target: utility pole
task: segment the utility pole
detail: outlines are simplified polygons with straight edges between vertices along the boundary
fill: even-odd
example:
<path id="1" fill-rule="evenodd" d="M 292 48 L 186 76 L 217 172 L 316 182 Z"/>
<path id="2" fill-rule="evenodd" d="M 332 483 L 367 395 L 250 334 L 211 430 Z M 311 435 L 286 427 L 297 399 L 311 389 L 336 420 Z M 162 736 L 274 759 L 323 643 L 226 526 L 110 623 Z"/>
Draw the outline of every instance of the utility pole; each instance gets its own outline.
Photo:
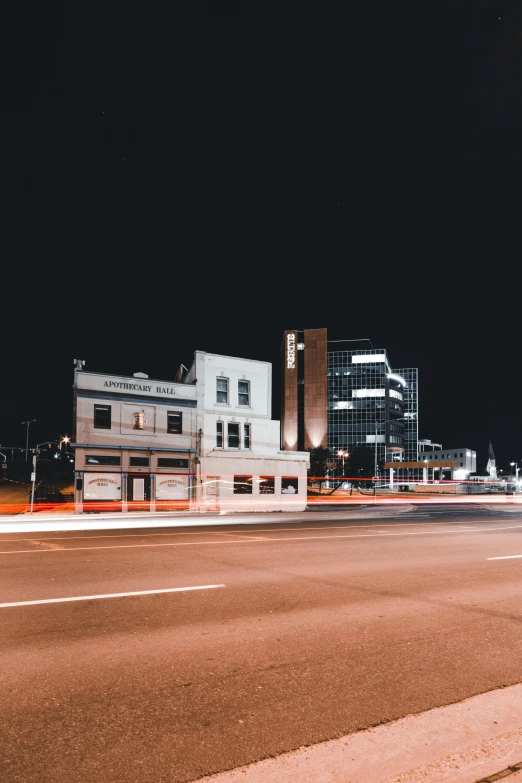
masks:
<path id="1" fill-rule="evenodd" d="M 37 457 L 36 452 L 33 457 L 33 470 L 31 474 L 32 489 L 31 492 L 31 499 L 30 514 L 32 515 L 33 511 L 34 499 L 35 486 L 36 470 L 36 465 Z"/>
<path id="2" fill-rule="evenodd" d="M 24 425 L 27 425 L 26 442 L 26 450 L 25 448 L 26 454 L 26 463 L 28 460 L 28 451 L 29 431 L 29 427 L 31 423 L 36 421 L 36 418 L 31 420 L 20 422 Z"/>

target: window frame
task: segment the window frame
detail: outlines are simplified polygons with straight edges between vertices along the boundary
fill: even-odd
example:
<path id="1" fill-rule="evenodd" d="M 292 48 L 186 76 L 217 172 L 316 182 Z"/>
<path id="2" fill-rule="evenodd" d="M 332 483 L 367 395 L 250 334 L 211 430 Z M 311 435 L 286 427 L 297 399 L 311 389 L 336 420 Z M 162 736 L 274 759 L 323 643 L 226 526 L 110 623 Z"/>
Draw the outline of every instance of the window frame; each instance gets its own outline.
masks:
<path id="1" fill-rule="evenodd" d="M 238 382 L 238 406 L 246 407 L 250 407 L 250 396 L 251 386 L 250 381 L 241 378 Z M 246 384 L 247 390 L 245 394 L 245 392 L 240 392 L 240 384 Z M 246 402 L 241 401 L 241 395 L 245 395 L 246 393 L 247 400 Z"/>
<path id="2" fill-rule="evenodd" d="M 251 449 L 251 425 L 248 421 L 243 424 L 243 448 L 249 450 Z"/>
<path id="3" fill-rule="evenodd" d="M 241 445 L 241 433 L 240 424 L 237 422 L 227 422 L 227 449 L 240 449 Z M 230 441 L 231 439 L 231 428 L 234 428 L 237 427 L 237 445 L 231 445 Z"/>
<path id="4" fill-rule="evenodd" d="M 299 476 L 281 476 L 281 494 L 295 495 L 297 496 L 299 492 Z M 296 489 L 295 493 L 285 492 L 284 490 L 288 488 L 287 483 L 291 481 L 296 483 Z"/>
<path id="5" fill-rule="evenodd" d="M 223 425 L 224 423 L 221 419 L 216 422 L 216 448 L 223 449 L 224 447 L 224 434 Z"/>
<path id="6" fill-rule="evenodd" d="M 271 495 L 275 494 L 275 476 L 259 476 L 258 490 L 260 495 Z"/>
<path id="7" fill-rule="evenodd" d="M 168 468 L 189 469 L 189 462 L 188 458 L 157 457 L 157 468 Z M 175 462 L 180 462 L 185 463 L 176 465 L 174 464 L 164 464 L 167 463 L 173 463 Z"/>
<path id="8" fill-rule="evenodd" d="M 183 416 L 182 412 L 174 411 L 167 411 L 167 434 L 182 434 L 183 428 Z M 179 429 L 170 429 L 170 423 L 171 425 L 170 419 L 171 416 L 179 417 Z"/>
<path id="9" fill-rule="evenodd" d="M 229 397 L 230 393 L 229 382 L 229 378 L 224 376 L 216 376 L 216 404 L 225 405 L 229 405 Z M 224 381 L 226 385 L 226 392 L 218 388 L 219 381 Z M 222 400 L 219 399 L 219 394 L 226 395 L 226 399 Z"/>
<path id="10" fill-rule="evenodd" d="M 112 429 L 112 406 L 108 405 L 94 404 L 93 419 L 93 428 L 98 429 L 104 429 L 108 430 Z M 109 425 L 96 423 L 97 417 L 97 412 L 98 410 L 108 411 Z"/>
<path id="11" fill-rule="evenodd" d="M 233 475 L 233 494 L 244 494 L 253 495 L 253 477 L 246 475 Z"/>
<path id="12" fill-rule="evenodd" d="M 121 456 L 113 455 L 85 454 L 85 465 L 109 466 L 116 467 L 121 467 Z M 96 462 L 88 461 L 95 458 Z"/>
<path id="13" fill-rule="evenodd" d="M 129 467 L 150 467 L 150 457 L 136 456 L 129 456 Z M 137 462 L 138 459 L 141 462 Z"/>

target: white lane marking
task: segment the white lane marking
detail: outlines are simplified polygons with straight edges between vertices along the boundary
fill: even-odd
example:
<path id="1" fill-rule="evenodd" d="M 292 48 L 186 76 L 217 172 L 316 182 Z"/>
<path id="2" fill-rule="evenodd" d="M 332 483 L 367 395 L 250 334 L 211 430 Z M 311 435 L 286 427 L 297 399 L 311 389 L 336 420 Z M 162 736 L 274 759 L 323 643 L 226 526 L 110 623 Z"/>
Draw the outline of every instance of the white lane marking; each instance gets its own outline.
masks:
<path id="1" fill-rule="evenodd" d="M 47 599 L 6 603 L 0 603 L 0 608 L 56 603 L 77 601 L 92 600 L 121 597 L 158 594 L 212 589 L 226 587 L 223 583 L 213 585 L 193 586 L 185 587 L 164 589 L 140 591 L 129 592 L 110 594 L 105 594 Z"/>
<path id="2" fill-rule="evenodd" d="M 362 538 L 428 535 L 447 534 L 460 534 L 467 532 L 461 529 L 453 530 L 428 530 L 411 532 L 387 533 L 376 533 L 349 535 L 303 536 L 299 536 L 272 538 L 244 538 L 236 540 L 175 542 L 156 544 L 140 544 L 108 546 L 76 547 L 65 548 L 60 550 L 44 550 L 40 549 L 30 550 L 12 550 L 0 551 L 0 555 L 5 555 L 27 553 L 33 554 L 50 553 L 62 553 L 66 552 L 102 550 L 129 548 L 149 548 L 195 546 L 204 545 L 227 545 L 240 543 L 244 544 L 251 543 L 277 543 L 281 541 L 297 541 Z M 522 528 L 522 525 L 510 525 L 512 526 L 479 529 L 479 532 L 495 532 Z"/>
<path id="3" fill-rule="evenodd" d="M 496 560 L 515 559 L 522 558 L 522 555 L 510 555 L 512 556 L 508 556 L 490 557 L 486 559 L 488 560 Z"/>

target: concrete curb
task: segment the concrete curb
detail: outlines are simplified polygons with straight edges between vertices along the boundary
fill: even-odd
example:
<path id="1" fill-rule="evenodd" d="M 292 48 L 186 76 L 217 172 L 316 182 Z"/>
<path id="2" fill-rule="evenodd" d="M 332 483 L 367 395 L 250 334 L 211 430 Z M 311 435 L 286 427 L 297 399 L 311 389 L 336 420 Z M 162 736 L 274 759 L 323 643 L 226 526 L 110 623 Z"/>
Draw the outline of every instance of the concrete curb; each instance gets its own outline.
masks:
<path id="1" fill-rule="evenodd" d="M 437 708 L 390 723 L 288 753 L 227 772 L 200 779 L 206 783 L 292 783 L 297 780 L 301 783 L 476 783 L 522 761 L 522 685 L 518 684 L 469 698 L 456 704 Z"/>

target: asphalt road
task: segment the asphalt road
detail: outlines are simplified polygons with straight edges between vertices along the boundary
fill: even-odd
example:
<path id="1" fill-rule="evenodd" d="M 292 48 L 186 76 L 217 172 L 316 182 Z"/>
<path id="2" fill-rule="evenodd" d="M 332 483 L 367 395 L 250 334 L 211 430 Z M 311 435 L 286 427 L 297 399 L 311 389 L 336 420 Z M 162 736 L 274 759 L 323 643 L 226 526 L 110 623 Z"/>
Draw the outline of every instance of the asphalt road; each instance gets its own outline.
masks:
<path id="1" fill-rule="evenodd" d="M 0 780 L 14 783 L 179 783 L 462 699 L 478 693 L 522 681 L 522 557 L 495 561 L 487 558 L 522 555 L 522 513 L 424 504 L 418 511 L 393 519 L 347 520 L 342 512 L 307 513 L 301 523 L 196 529 L 18 534 L 0 535 Z M 108 597 L 97 596 L 200 586 L 200 590 Z M 83 600 L 46 603 L 24 603 L 86 596 Z"/>

